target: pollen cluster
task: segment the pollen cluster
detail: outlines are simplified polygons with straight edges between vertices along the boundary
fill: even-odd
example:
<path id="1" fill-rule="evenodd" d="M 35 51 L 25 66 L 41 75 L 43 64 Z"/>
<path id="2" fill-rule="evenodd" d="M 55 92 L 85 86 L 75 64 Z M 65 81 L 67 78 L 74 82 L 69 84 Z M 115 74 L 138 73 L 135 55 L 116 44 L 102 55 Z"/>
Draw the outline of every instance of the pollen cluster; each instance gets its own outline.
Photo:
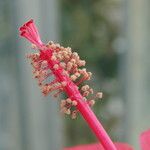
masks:
<path id="1" fill-rule="evenodd" d="M 100 99 L 102 98 L 102 94 L 103 93 L 99 92 L 95 94 L 94 93 L 93 89 L 88 85 L 83 85 L 83 82 L 91 79 L 92 73 L 87 71 L 84 67 L 86 63 L 85 60 L 81 60 L 77 52 L 72 52 L 72 51 L 70 47 L 65 48 L 56 43 L 56 44 L 51 41 L 46 45 L 46 48 L 51 50 L 52 52 L 48 59 L 44 60 L 40 58 L 40 52 L 27 55 L 27 56 L 31 61 L 31 65 L 33 66 L 33 70 L 34 78 L 38 79 L 38 84 L 40 87 L 42 92 L 45 96 L 52 92 L 57 92 L 52 95 L 56 98 L 61 92 L 65 91 L 65 89 L 67 85 L 67 80 L 62 81 L 58 80 L 58 79 L 55 75 L 58 70 L 61 70 L 62 76 L 68 77 L 78 88 L 78 89 L 83 97 L 83 100 L 87 102 L 89 106 L 93 106 L 95 103 L 95 99 Z M 68 115 L 71 115 L 71 118 L 75 119 L 77 115 L 78 111 L 76 108 L 78 104 L 78 102 L 70 97 L 65 99 L 61 100 L 60 104 L 61 112 Z M 52 61 L 54 65 L 49 66 L 49 61 Z M 48 77 L 53 78 L 54 78 L 53 81 L 49 81 Z M 33 48 L 36 49 L 36 45 L 32 45 Z M 94 94 L 96 96 L 91 96 Z"/>

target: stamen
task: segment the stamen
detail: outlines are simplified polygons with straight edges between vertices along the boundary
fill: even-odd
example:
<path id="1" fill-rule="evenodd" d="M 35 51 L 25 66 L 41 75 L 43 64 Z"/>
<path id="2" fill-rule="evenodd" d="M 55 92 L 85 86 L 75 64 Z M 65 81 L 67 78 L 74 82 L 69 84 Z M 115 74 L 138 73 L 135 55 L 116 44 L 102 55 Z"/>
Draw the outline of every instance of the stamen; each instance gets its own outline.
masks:
<path id="1" fill-rule="evenodd" d="M 71 117 L 72 119 L 76 119 L 78 111 L 76 110 L 74 110 L 71 115 Z"/>
<path id="2" fill-rule="evenodd" d="M 98 92 L 96 95 L 96 99 L 97 98 L 101 99 L 103 97 L 103 93 L 102 92 Z"/>
<path id="3" fill-rule="evenodd" d="M 57 64 L 56 63 L 53 67 L 54 71 L 55 70 L 59 69 L 59 65 Z"/>
<path id="4" fill-rule="evenodd" d="M 92 106 L 95 104 L 95 100 L 92 100 L 88 101 L 89 105 Z"/>
<path id="5" fill-rule="evenodd" d="M 86 80 L 90 80 L 92 74 L 91 72 L 87 72 L 85 68 L 80 69 L 80 67 L 85 66 L 86 62 L 84 60 L 80 60 L 78 53 L 74 52 L 72 52 L 70 47 L 65 48 L 56 43 L 50 41 L 46 46 L 47 49 L 48 47 L 48 51 L 44 53 L 41 49 L 40 53 L 41 54 L 37 53 L 27 55 L 27 58 L 31 59 L 31 63 L 34 69 L 33 73 L 34 77 L 38 79 L 38 83 L 41 88 L 43 94 L 46 95 L 50 93 L 50 92 L 57 91 L 53 96 L 56 97 L 64 90 L 68 83 L 68 81 L 66 80 L 59 81 L 56 79 L 49 83 L 42 83 L 47 81 L 45 80 L 52 75 L 58 74 L 57 73 L 57 71 L 62 70 L 62 74 L 60 74 L 67 78 L 64 79 L 66 79 L 69 77 L 77 86 L 78 89 L 80 84 Z M 36 49 L 39 48 L 39 43 L 42 44 L 39 42 L 37 43 L 38 39 L 39 41 L 36 31 L 36 29 L 31 28 L 32 22 L 33 21 L 29 22 L 25 25 L 20 28 L 21 33 L 23 36 L 27 36 L 32 43 L 32 47 Z M 70 114 L 73 119 L 75 119 L 78 111 L 73 109 L 77 106 L 78 102 L 75 100 L 70 99 L 72 98 L 67 98 L 66 100 L 62 100 L 60 105 L 61 109 L 61 113 L 62 112 L 69 115 Z M 95 104 L 95 100 L 93 99 L 102 98 L 102 94 L 101 92 L 97 93 L 95 97 L 90 100 L 86 100 L 89 95 L 89 94 L 93 94 L 93 89 L 88 86 L 90 85 L 83 85 L 80 90 L 83 97 L 83 100 L 87 102 L 91 107 Z M 54 64 L 52 68 L 50 68 L 49 64 L 49 60 L 50 61 Z M 52 72 L 49 72 L 49 69 L 52 69 Z M 49 57 L 47 56 L 50 55 Z"/>
<path id="6" fill-rule="evenodd" d="M 73 106 L 77 106 L 78 102 L 77 104 L 77 101 L 73 100 L 72 103 Z"/>

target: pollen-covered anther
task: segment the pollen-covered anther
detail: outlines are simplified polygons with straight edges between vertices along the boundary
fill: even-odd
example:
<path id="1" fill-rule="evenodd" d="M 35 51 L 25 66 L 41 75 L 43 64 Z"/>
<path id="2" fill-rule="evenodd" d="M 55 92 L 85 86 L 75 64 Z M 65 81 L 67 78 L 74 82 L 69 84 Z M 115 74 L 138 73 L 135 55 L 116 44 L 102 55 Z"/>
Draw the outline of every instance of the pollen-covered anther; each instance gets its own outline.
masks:
<path id="1" fill-rule="evenodd" d="M 61 107 L 61 109 L 60 112 L 64 113 L 64 114 L 70 115 L 71 114 L 71 111 L 70 108 L 71 108 L 71 105 L 70 105 L 71 104 L 71 100 L 69 100 L 69 98 L 65 100 L 61 100 L 60 107 Z M 70 101 L 70 103 L 68 103 Z M 69 104 L 69 105 L 68 105 Z"/>
<path id="2" fill-rule="evenodd" d="M 57 59 L 55 55 L 54 54 L 51 56 L 51 60 L 56 61 Z"/>
<path id="3" fill-rule="evenodd" d="M 39 78 L 41 76 L 40 71 L 36 70 L 34 72 L 33 70 L 34 78 Z"/>
<path id="4" fill-rule="evenodd" d="M 37 49 L 37 46 L 34 44 L 32 44 L 31 47 L 33 49 Z"/>
<path id="5" fill-rule="evenodd" d="M 90 88 L 89 91 L 92 95 L 94 92 L 92 88 Z"/>
<path id="6" fill-rule="evenodd" d="M 72 51 L 71 47 L 68 47 L 64 49 L 66 50 L 66 51 L 70 53 L 72 53 Z"/>
<path id="7" fill-rule="evenodd" d="M 90 80 L 92 75 L 92 74 L 93 73 L 89 72 L 88 71 L 87 80 Z"/>
<path id="8" fill-rule="evenodd" d="M 74 74 L 70 76 L 71 80 L 74 81 L 78 78 L 79 78 L 81 74 L 79 72 L 75 72 Z M 76 69 L 75 71 L 77 71 Z"/>
<path id="9" fill-rule="evenodd" d="M 77 85 L 81 84 L 83 81 L 88 80 L 91 78 L 91 73 L 90 72 L 86 72 L 86 71 L 85 67 L 84 69 L 79 69 L 79 73 L 82 75 L 82 79 L 81 77 L 80 80 L 75 84 Z"/>
<path id="10" fill-rule="evenodd" d="M 68 57 L 68 53 L 65 49 L 61 51 L 61 55 L 62 54 L 64 58 Z"/>
<path id="11" fill-rule="evenodd" d="M 62 55 L 58 53 L 56 57 L 58 61 L 59 59 L 59 61 L 63 60 L 63 56 Z"/>
<path id="12" fill-rule="evenodd" d="M 56 63 L 53 67 L 53 69 L 57 70 L 58 68 L 59 70 L 59 65 L 57 64 Z"/>
<path id="13" fill-rule="evenodd" d="M 101 99 L 103 97 L 103 93 L 102 92 L 98 92 L 96 95 L 96 99 L 97 98 Z"/>
<path id="14" fill-rule="evenodd" d="M 44 61 L 41 62 L 41 67 L 44 67 L 42 68 L 47 67 L 48 63 L 45 59 Z"/>
<path id="15" fill-rule="evenodd" d="M 61 109 L 62 108 L 66 105 L 66 100 L 61 100 L 60 105 Z"/>
<path id="16" fill-rule="evenodd" d="M 78 63 L 79 67 L 84 66 L 85 66 L 86 62 L 85 60 L 79 60 Z"/>
<path id="17" fill-rule="evenodd" d="M 73 106 L 77 106 L 78 102 L 77 104 L 77 101 L 73 100 L 72 103 Z"/>
<path id="18" fill-rule="evenodd" d="M 26 57 L 34 61 L 40 60 L 39 59 L 40 54 L 38 53 L 34 53 L 32 54 L 27 54 Z"/>
<path id="19" fill-rule="evenodd" d="M 89 91 L 85 91 L 83 94 L 83 96 L 87 97 L 89 95 Z"/>
<path id="20" fill-rule="evenodd" d="M 70 77 L 72 81 L 75 81 L 77 78 L 77 76 L 73 75 L 70 76 Z"/>
<path id="21" fill-rule="evenodd" d="M 83 73 L 85 80 L 90 80 L 92 75 L 92 73 L 90 72 L 84 72 L 84 75 Z"/>
<path id="22" fill-rule="evenodd" d="M 38 70 L 34 72 L 33 73 L 35 78 L 45 77 L 47 75 L 47 71 L 45 70 L 38 71 Z"/>
<path id="23" fill-rule="evenodd" d="M 90 106 L 93 106 L 95 104 L 95 100 L 89 100 L 88 102 Z"/>
<path id="24" fill-rule="evenodd" d="M 60 111 L 62 113 L 67 114 L 66 111 L 67 113 L 67 108 L 66 107 L 62 107 Z"/>
<path id="25" fill-rule="evenodd" d="M 67 63 L 70 59 L 70 55 L 67 54 L 69 53 L 63 55 L 64 62 L 66 62 Z"/>
<path id="26" fill-rule="evenodd" d="M 60 48 L 60 44 L 59 43 L 55 43 L 55 46 L 58 48 Z"/>
<path id="27" fill-rule="evenodd" d="M 87 101 L 87 98 L 85 97 L 82 98 L 84 99 L 82 100 Z"/>
<path id="28" fill-rule="evenodd" d="M 64 69 L 66 69 L 66 63 L 62 62 L 60 62 L 59 66 L 60 64 L 60 68 L 61 67 Z"/>
<path id="29" fill-rule="evenodd" d="M 79 111 L 75 110 L 73 112 L 72 110 L 71 117 L 72 119 L 76 119 L 77 118 L 77 114 L 78 112 Z"/>
<path id="30" fill-rule="evenodd" d="M 71 114 L 71 110 L 69 109 L 68 108 L 65 112 L 65 114 L 70 115 Z"/>
<path id="31" fill-rule="evenodd" d="M 42 76 L 42 74 L 36 77 L 38 79 L 38 83 L 41 87 L 43 81 L 47 78 L 52 75 L 52 72 L 48 73 L 47 74 L 47 70 Z"/>
<path id="32" fill-rule="evenodd" d="M 51 82 L 52 83 L 46 84 L 41 86 L 41 90 L 44 95 L 50 94 L 49 93 L 57 90 L 61 90 L 62 91 L 63 90 L 62 85 L 58 82 L 56 81 L 58 80 L 55 80 Z"/>
<path id="33" fill-rule="evenodd" d="M 67 71 L 63 70 L 62 73 L 63 76 L 65 76 L 69 77 L 69 73 Z"/>
<path id="34" fill-rule="evenodd" d="M 55 43 L 53 41 L 49 41 L 47 45 L 51 45 Z"/>
<path id="35" fill-rule="evenodd" d="M 91 78 L 92 73 L 90 72 L 86 72 L 86 69 L 83 69 L 80 71 L 83 76 L 83 77 L 80 81 L 80 83 L 86 80 L 90 80 Z"/>
<path id="36" fill-rule="evenodd" d="M 66 102 L 70 104 L 72 103 L 72 100 L 69 98 L 68 99 L 67 97 Z"/>
<path id="37" fill-rule="evenodd" d="M 59 95 L 62 91 L 61 87 L 60 90 L 52 96 L 57 97 L 59 96 Z"/>
<path id="38" fill-rule="evenodd" d="M 47 85 L 43 85 L 41 88 L 42 93 L 46 96 L 47 95 L 49 94 L 51 87 L 52 86 Z"/>
<path id="39" fill-rule="evenodd" d="M 37 62 L 31 62 L 32 67 L 36 69 L 40 69 L 41 65 Z"/>
<path id="40" fill-rule="evenodd" d="M 56 47 L 56 45 L 53 41 L 49 41 L 47 45 L 46 44 L 47 48 L 53 49 L 51 50 L 55 51 Z"/>
<path id="41" fill-rule="evenodd" d="M 73 74 L 77 77 L 80 77 L 81 74 L 78 72 L 77 72 Z"/>
<path id="42" fill-rule="evenodd" d="M 44 80 L 44 78 L 38 78 L 38 85 L 40 86 L 44 85 L 42 83 Z"/>
<path id="43" fill-rule="evenodd" d="M 84 69 L 79 69 L 79 73 L 83 74 L 86 73 L 87 73 L 86 68 L 82 68 Z"/>
<path id="44" fill-rule="evenodd" d="M 90 86 L 89 88 L 89 85 L 85 85 L 81 87 L 82 92 L 83 91 L 85 91 L 89 90 Z"/>
<path id="45" fill-rule="evenodd" d="M 61 83 L 62 87 L 64 87 L 68 84 L 66 83 L 68 82 L 64 81 L 62 82 Z"/>
<path id="46" fill-rule="evenodd" d="M 70 62 L 74 64 L 78 63 L 77 62 L 75 59 L 71 59 Z"/>
<path id="47" fill-rule="evenodd" d="M 62 46 L 60 46 L 60 51 L 64 51 L 65 48 Z"/>
<path id="48" fill-rule="evenodd" d="M 47 70 L 42 70 L 40 74 L 43 76 L 47 75 Z"/>
<path id="49" fill-rule="evenodd" d="M 72 54 L 72 58 L 76 59 L 74 60 L 79 60 L 79 56 L 77 52 L 73 52 Z"/>
<path id="50" fill-rule="evenodd" d="M 66 68 L 67 71 L 70 71 L 72 69 L 73 65 L 73 63 L 69 62 L 68 61 Z"/>

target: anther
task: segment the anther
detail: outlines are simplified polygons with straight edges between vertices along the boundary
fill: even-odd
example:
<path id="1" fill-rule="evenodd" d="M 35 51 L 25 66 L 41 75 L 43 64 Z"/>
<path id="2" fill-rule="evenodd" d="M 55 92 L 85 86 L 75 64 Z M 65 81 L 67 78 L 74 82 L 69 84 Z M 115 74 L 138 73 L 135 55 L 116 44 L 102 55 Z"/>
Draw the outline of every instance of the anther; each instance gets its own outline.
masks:
<path id="1" fill-rule="evenodd" d="M 90 106 L 93 106 L 95 104 L 95 100 L 91 100 L 88 102 Z"/>
<path id="2" fill-rule="evenodd" d="M 71 115 L 71 117 L 72 119 L 76 119 L 77 115 L 77 110 L 74 110 Z"/>
<path id="3" fill-rule="evenodd" d="M 73 100 L 72 103 L 73 106 L 77 106 L 78 102 L 77 104 L 77 101 Z"/>
<path id="4" fill-rule="evenodd" d="M 59 67 L 58 63 L 57 65 L 56 63 L 53 67 L 53 69 L 57 70 Z"/>
<path id="5" fill-rule="evenodd" d="M 69 98 L 68 99 L 67 97 L 66 102 L 70 104 L 72 103 L 72 100 Z"/>
<path id="6" fill-rule="evenodd" d="M 100 98 L 101 99 L 103 95 L 103 93 L 102 92 L 98 92 L 96 95 L 96 98 Z"/>
<path id="7" fill-rule="evenodd" d="M 68 84 L 66 83 L 68 82 L 64 81 L 60 83 L 62 84 L 61 85 L 64 87 Z"/>

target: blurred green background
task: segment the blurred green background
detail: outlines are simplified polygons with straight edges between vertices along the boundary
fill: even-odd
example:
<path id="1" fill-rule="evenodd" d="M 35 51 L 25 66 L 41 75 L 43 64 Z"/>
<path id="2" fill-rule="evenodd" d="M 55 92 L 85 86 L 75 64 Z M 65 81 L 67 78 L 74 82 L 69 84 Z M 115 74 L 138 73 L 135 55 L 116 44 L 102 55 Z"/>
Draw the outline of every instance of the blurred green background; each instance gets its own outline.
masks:
<path id="1" fill-rule="evenodd" d="M 57 42 L 66 47 L 70 46 L 74 51 L 78 52 L 82 59 L 87 60 L 86 68 L 93 73 L 93 77 L 89 84 L 97 91 L 102 91 L 104 95 L 102 100 L 96 102 L 93 110 L 102 123 L 108 133 L 114 141 L 118 141 L 127 142 L 133 145 L 138 150 L 138 137 L 140 133 L 150 127 L 150 112 L 149 108 L 150 104 L 149 98 L 150 82 L 150 66 L 149 51 L 150 47 L 149 43 L 150 23 L 149 10 L 150 2 L 147 0 L 0 0 L 0 86 L 0 150 L 58 150 L 65 146 L 72 146 L 80 144 L 95 143 L 97 140 L 81 116 L 79 115 L 76 120 L 72 120 L 69 116 L 62 117 L 59 112 L 59 101 L 53 100 L 52 96 L 43 97 L 35 81 L 32 77 L 31 68 L 24 55 L 32 51 L 28 42 L 20 38 L 18 32 L 18 28 L 29 19 L 33 18 L 39 29 L 43 41 L 46 42 L 50 40 Z"/>

